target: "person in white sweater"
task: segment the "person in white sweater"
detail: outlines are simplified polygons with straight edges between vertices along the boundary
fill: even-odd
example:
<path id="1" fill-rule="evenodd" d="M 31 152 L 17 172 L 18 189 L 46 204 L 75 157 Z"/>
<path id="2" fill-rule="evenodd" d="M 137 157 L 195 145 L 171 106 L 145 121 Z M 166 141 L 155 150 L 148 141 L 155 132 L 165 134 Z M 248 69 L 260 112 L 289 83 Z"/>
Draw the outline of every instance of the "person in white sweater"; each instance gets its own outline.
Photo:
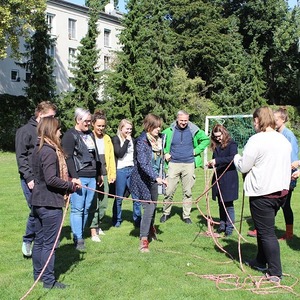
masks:
<path id="1" fill-rule="evenodd" d="M 236 154 L 234 158 L 234 163 L 238 171 L 245 173 L 244 186 L 245 195 L 249 197 L 251 214 L 257 233 L 257 243 L 258 249 L 256 258 L 246 263 L 252 268 L 267 272 L 266 277 L 273 281 L 280 281 L 282 274 L 279 243 L 275 234 L 275 216 L 280 207 L 284 204 L 288 192 L 291 179 L 291 145 L 285 137 L 279 133 L 275 131 L 275 121 L 273 111 L 268 107 L 262 107 L 255 110 L 253 117 L 253 122 L 256 133 L 248 141 L 243 151 L 243 155 Z"/>

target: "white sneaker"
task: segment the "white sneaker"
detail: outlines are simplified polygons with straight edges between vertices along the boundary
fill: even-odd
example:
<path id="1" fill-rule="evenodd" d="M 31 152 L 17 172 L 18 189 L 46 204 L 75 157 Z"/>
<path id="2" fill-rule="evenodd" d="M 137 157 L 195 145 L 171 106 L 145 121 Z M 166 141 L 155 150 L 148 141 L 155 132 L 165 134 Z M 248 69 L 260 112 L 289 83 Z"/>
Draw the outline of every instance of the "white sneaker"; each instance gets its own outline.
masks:
<path id="1" fill-rule="evenodd" d="M 91 240 L 95 242 L 101 242 L 101 241 L 98 235 L 95 235 L 91 237 Z"/>
<path id="2" fill-rule="evenodd" d="M 98 235 L 106 235 L 102 229 L 101 228 L 97 228 L 97 230 L 96 231 Z"/>

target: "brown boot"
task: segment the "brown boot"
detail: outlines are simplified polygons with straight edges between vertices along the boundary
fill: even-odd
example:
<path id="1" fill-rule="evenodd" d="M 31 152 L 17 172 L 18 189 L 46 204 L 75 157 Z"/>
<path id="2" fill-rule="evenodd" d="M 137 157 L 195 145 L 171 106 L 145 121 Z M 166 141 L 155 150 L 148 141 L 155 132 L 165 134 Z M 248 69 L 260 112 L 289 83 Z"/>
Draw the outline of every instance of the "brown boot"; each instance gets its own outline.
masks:
<path id="1" fill-rule="evenodd" d="M 278 240 L 291 240 L 293 237 L 293 224 L 286 224 L 286 233 Z"/>
<path id="2" fill-rule="evenodd" d="M 140 241 L 140 252 L 149 252 L 149 245 L 148 238 L 146 237 L 142 237 Z"/>

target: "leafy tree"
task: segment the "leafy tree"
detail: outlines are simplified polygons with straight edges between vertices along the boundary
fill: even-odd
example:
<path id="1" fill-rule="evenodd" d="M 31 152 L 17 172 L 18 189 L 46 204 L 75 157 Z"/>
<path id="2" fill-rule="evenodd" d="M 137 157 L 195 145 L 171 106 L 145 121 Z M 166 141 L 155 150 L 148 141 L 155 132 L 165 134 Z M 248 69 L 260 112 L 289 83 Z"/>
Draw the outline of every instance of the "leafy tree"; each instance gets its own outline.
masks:
<path id="1" fill-rule="evenodd" d="M 215 103 L 205 97 L 205 93 L 206 94 L 209 87 L 206 86 L 206 82 L 199 77 L 189 78 L 187 73 L 184 69 L 180 68 L 174 68 L 173 73 L 173 78 L 172 91 L 176 97 L 180 109 L 184 109 L 185 111 L 189 112 L 190 116 L 190 120 L 194 122 L 201 127 L 205 122 L 205 117 L 213 113 L 218 115 L 221 111 Z"/>
<path id="2" fill-rule="evenodd" d="M 36 15 L 32 12 L 44 12 L 46 7 L 46 1 L 42 0 L 29 0 L 25 1 L 19 0 L 4 0 L 6 1 L 1 1 L 0 10 L 0 59 L 4 59 L 6 56 L 6 51 L 8 46 L 11 46 L 12 52 L 13 55 L 19 57 L 18 51 L 19 45 L 19 36 L 29 36 L 30 34 L 31 25 Z"/>
<path id="3" fill-rule="evenodd" d="M 229 15 L 235 14 L 239 19 L 240 25 L 239 31 L 243 37 L 243 44 L 246 51 L 248 52 L 254 40 L 257 45 L 259 52 L 263 55 L 261 64 L 264 72 L 264 80 L 267 86 L 266 97 L 270 103 L 277 104 L 286 104 L 299 96 L 299 54 L 297 51 L 297 46 L 299 35 L 299 12 L 298 7 L 291 11 L 288 10 L 287 1 L 281 0 L 268 0 L 262 1 L 258 0 L 252 1 L 234 0 L 223 1 L 225 13 Z"/>
<path id="4" fill-rule="evenodd" d="M 128 13 L 125 15 L 123 24 L 124 28 L 120 35 L 120 41 L 123 46 L 123 51 L 118 54 L 117 61 L 115 68 L 107 75 L 106 84 L 105 104 L 103 107 L 106 111 L 112 127 L 116 129 L 120 120 L 124 118 L 130 118 L 134 123 L 138 133 L 141 131 L 141 126 L 143 118 L 150 112 L 160 115 L 168 123 L 173 120 L 177 105 L 176 102 L 176 95 L 171 94 L 172 78 L 172 72 L 174 64 L 173 57 L 173 49 L 171 41 L 171 34 L 169 26 L 170 21 L 164 0 L 131 0 L 127 3 Z"/>
<path id="5" fill-rule="evenodd" d="M 48 31 L 48 26 L 46 22 L 44 12 L 36 13 L 33 22 L 35 30 L 31 38 L 27 38 L 27 42 L 24 49 L 28 52 L 22 53 L 26 61 L 25 63 L 16 63 L 26 69 L 30 76 L 27 80 L 27 85 L 24 89 L 27 96 L 33 108 L 40 102 L 43 100 L 53 100 L 56 88 L 55 81 L 53 75 L 54 68 L 53 59 L 48 53 L 55 44 L 55 40 L 51 36 Z"/>

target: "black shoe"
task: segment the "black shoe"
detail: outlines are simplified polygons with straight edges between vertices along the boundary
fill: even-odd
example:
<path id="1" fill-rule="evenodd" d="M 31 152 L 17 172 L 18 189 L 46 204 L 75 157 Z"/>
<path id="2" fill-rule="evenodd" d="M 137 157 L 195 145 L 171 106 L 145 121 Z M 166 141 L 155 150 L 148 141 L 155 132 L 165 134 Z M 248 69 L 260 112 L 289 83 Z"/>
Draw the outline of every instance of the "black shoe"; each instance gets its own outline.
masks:
<path id="1" fill-rule="evenodd" d="M 162 223 L 166 222 L 169 218 L 169 216 L 164 214 L 163 214 L 161 218 L 160 219 L 160 223 Z"/>
<path id="2" fill-rule="evenodd" d="M 217 230 L 218 233 L 222 233 L 225 232 L 225 227 L 219 227 Z"/>
<path id="3" fill-rule="evenodd" d="M 246 265 L 252 268 L 253 269 L 263 272 L 264 272 L 268 269 L 267 268 L 266 264 L 259 263 L 256 259 L 254 259 L 250 261 L 245 261 L 245 265 Z"/>
<path id="4" fill-rule="evenodd" d="M 186 218 L 182 220 L 187 224 L 192 224 L 192 220 L 190 218 Z"/>
<path id="5" fill-rule="evenodd" d="M 44 282 L 43 287 L 43 288 L 50 289 L 65 289 L 67 286 L 64 284 L 56 281 L 52 284 L 45 284 Z"/>

